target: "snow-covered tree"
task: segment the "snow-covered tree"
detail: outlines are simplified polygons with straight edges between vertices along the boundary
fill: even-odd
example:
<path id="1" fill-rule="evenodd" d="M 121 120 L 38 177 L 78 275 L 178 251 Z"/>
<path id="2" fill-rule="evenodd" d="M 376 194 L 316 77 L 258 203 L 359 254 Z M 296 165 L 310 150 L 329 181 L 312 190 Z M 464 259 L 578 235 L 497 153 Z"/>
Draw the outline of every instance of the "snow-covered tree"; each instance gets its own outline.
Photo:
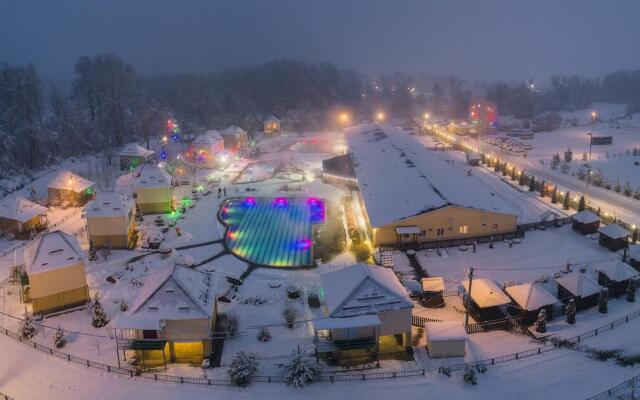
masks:
<path id="1" fill-rule="evenodd" d="M 102 307 L 100 302 L 96 299 L 93 305 L 92 321 L 92 325 L 97 328 L 104 327 L 109 323 L 109 319 Z"/>
<path id="2" fill-rule="evenodd" d="M 564 159 L 567 163 L 571 162 L 573 157 L 573 153 L 570 147 L 565 151 L 564 155 Z"/>
<path id="3" fill-rule="evenodd" d="M 563 209 L 568 210 L 570 209 L 570 193 L 571 192 L 567 191 L 564 198 L 563 205 Z"/>
<path id="4" fill-rule="evenodd" d="M 633 280 L 629 280 L 628 286 L 626 292 L 626 298 L 628 302 L 635 302 L 636 289 L 636 285 Z"/>
<path id="5" fill-rule="evenodd" d="M 579 200 L 578 207 L 578 212 L 584 211 L 585 209 L 586 204 L 585 203 L 585 198 L 582 194 Z"/>
<path id="6" fill-rule="evenodd" d="M 227 369 L 228 374 L 230 378 L 237 386 L 244 387 L 249 384 L 253 375 L 257 369 L 258 363 L 254 354 L 249 352 L 241 351 L 233 356 Z"/>
<path id="7" fill-rule="evenodd" d="M 542 308 L 539 313 L 537 319 L 535 323 L 535 328 L 536 332 L 541 333 L 545 333 L 546 331 L 546 326 L 547 320 L 546 309 Z"/>
<path id="8" fill-rule="evenodd" d="M 571 298 L 565 308 L 565 312 L 566 322 L 569 324 L 575 324 L 576 320 L 576 308 L 575 303 L 573 298 Z"/>
<path id="9" fill-rule="evenodd" d="M 530 192 L 534 192 L 535 190 L 535 177 L 533 176 L 531 176 L 529 182 L 529 190 Z"/>
<path id="10" fill-rule="evenodd" d="M 58 327 L 54 335 L 53 342 L 56 348 L 63 348 L 66 343 L 66 338 L 65 333 L 62 329 L 61 327 Z"/>
<path id="11" fill-rule="evenodd" d="M 35 336 L 37 332 L 36 328 L 33 323 L 32 317 L 29 315 L 27 315 L 21 324 L 20 333 L 23 339 L 30 339 Z"/>
<path id="12" fill-rule="evenodd" d="M 301 353 L 299 345 L 297 350 L 293 350 L 288 362 L 282 365 L 283 371 L 283 377 L 286 383 L 299 388 L 312 383 L 316 381 L 320 372 L 319 368 L 313 360 L 306 358 Z"/>
<path id="13" fill-rule="evenodd" d="M 551 203 L 553 204 L 557 204 L 558 200 L 557 187 L 554 187 L 553 191 L 552 192 L 551 199 Z"/>
<path id="14" fill-rule="evenodd" d="M 600 291 L 598 299 L 598 311 L 601 313 L 607 313 L 608 309 L 608 289 L 604 288 L 600 290 Z"/>
<path id="15" fill-rule="evenodd" d="M 283 310 L 283 316 L 285 319 L 288 328 L 293 329 L 295 321 L 298 315 L 298 311 L 296 307 L 292 304 L 286 304 Z"/>
<path id="16" fill-rule="evenodd" d="M 259 341 L 265 342 L 270 341 L 272 337 L 271 334 L 271 333 L 268 327 L 265 327 L 261 328 L 257 337 Z"/>
<path id="17" fill-rule="evenodd" d="M 89 245 L 88 260 L 91 261 L 96 261 L 97 259 L 97 255 L 95 247 L 93 245 L 92 241 L 90 241 Z"/>
<path id="18" fill-rule="evenodd" d="M 465 383 L 475 385 L 477 384 L 477 376 L 476 372 L 474 368 L 470 366 L 465 366 L 465 370 L 463 374 L 463 379 Z"/>

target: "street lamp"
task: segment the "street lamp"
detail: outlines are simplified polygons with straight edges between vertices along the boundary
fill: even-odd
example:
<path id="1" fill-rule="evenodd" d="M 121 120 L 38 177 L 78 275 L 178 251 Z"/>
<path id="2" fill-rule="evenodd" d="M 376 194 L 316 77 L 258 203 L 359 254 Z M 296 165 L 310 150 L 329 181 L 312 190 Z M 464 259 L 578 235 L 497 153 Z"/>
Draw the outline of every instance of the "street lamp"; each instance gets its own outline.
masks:
<path id="1" fill-rule="evenodd" d="M 596 110 L 592 111 L 590 115 L 591 115 L 591 119 L 592 123 L 596 123 L 597 121 L 597 116 L 598 116 L 596 111 L 594 111 Z"/>
<path id="2" fill-rule="evenodd" d="M 343 112 L 339 114 L 338 117 L 339 122 L 343 124 L 347 124 L 349 121 L 350 117 L 348 113 L 347 112 Z"/>
<path id="3" fill-rule="evenodd" d="M 589 161 L 591 161 L 592 148 L 593 132 L 588 132 L 587 135 L 588 136 L 590 137 L 589 146 Z"/>
<path id="4" fill-rule="evenodd" d="M 587 170 L 586 181 L 585 200 L 585 206 L 588 202 L 589 186 L 590 181 L 590 177 L 592 173 L 592 170 L 590 169 Z"/>
<path id="5" fill-rule="evenodd" d="M 429 119 L 430 118 L 430 114 L 429 113 L 425 113 L 424 112 L 423 117 L 425 121 Z"/>
<path id="6" fill-rule="evenodd" d="M 385 114 L 381 111 L 376 113 L 375 118 L 376 122 L 384 122 L 385 118 Z"/>

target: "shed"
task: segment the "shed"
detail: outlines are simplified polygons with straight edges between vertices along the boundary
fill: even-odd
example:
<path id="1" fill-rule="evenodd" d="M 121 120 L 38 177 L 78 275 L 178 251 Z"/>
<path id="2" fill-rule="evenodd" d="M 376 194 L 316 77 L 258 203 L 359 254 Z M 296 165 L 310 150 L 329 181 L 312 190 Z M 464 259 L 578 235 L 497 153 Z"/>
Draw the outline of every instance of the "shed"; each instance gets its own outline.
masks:
<path id="1" fill-rule="evenodd" d="M 102 192 L 97 195 L 95 199 L 87 204 L 84 209 L 84 212 L 89 239 L 94 246 L 98 247 L 109 246 L 113 248 L 132 248 L 135 244 L 135 220 L 134 215 L 135 205 L 132 199 L 115 192 Z"/>
<path id="2" fill-rule="evenodd" d="M 640 244 L 633 244 L 629 246 L 629 264 L 637 270 L 640 270 Z"/>
<path id="3" fill-rule="evenodd" d="M 541 309 L 545 309 L 548 317 L 553 316 L 553 305 L 560 301 L 540 285 L 535 283 L 526 283 L 524 284 L 516 285 L 505 288 L 507 294 L 519 308 L 517 310 L 521 317 L 524 324 L 531 324 L 535 322 Z"/>
<path id="4" fill-rule="evenodd" d="M 617 251 L 627 247 L 628 245 L 628 239 L 631 234 L 628 230 L 617 224 L 610 224 L 605 226 L 598 229 L 599 234 L 600 232 L 599 240 L 599 244 L 607 248 L 611 251 Z"/>
<path id="5" fill-rule="evenodd" d="M 135 143 L 131 143 L 127 145 L 118 153 L 120 170 L 131 170 L 146 163 L 151 161 L 153 157 L 154 152 L 139 145 Z"/>
<path id="6" fill-rule="evenodd" d="M 566 304 L 573 297 L 576 307 L 578 311 L 592 307 L 596 305 L 601 288 L 595 280 L 588 276 L 586 272 L 574 271 L 554 279 L 558 286 L 558 298 Z"/>
<path id="7" fill-rule="evenodd" d="M 598 273 L 598 283 L 603 286 L 607 287 L 611 295 L 617 297 L 625 293 L 628 287 L 630 281 L 638 278 L 638 272 L 631 266 L 617 259 L 601 263 L 595 266 L 595 269 Z"/>
<path id="8" fill-rule="evenodd" d="M 279 119 L 273 115 L 270 115 L 264 119 L 263 124 L 263 129 L 265 133 L 270 134 L 276 134 L 281 132 L 281 123 L 280 119 Z"/>
<path id="9" fill-rule="evenodd" d="M 472 280 L 470 294 L 469 293 L 469 280 L 462 281 L 462 284 L 466 292 L 465 297 L 470 295 L 470 310 L 469 311 L 477 322 L 491 320 L 500 319 L 505 317 L 503 307 L 511 303 L 510 299 L 498 286 L 493 280 L 484 278 L 477 278 Z M 465 305 L 468 303 L 465 300 Z"/>
<path id="10" fill-rule="evenodd" d="M 476 166 L 480 165 L 481 158 L 482 158 L 480 153 L 477 152 L 467 153 L 467 163 L 472 166 Z"/>
<path id="11" fill-rule="evenodd" d="M 59 231 L 53 231 L 45 234 L 35 239 L 24 247 L 16 249 L 16 259 L 23 260 L 29 283 L 24 289 L 26 298 L 30 298 L 33 313 L 48 313 L 83 304 L 90 299 L 86 278 L 83 255 L 78 242 L 74 237 Z"/>
<path id="12" fill-rule="evenodd" d="M 49 203 L 55 206 L 74 206 L 79 207 L 84 205 L 94 197 L 95 193 L 95 183 L 89 180 L 79 176 L 70 171 L 61 171 L 50 181 L 47 187 Z"/>
<path id="13" fill-rule="evenodd" d="M 466 353 L 466 345 L 467 333 L 462 323 L 457 321 L 449 321 L 445 322 L 425 322 L 426 344 L 427 352 L 431 358 L 454 357 L 464 357 Z"/>
<path id="14" fill-rule="evenodd" d="M 589 210 L 584 210 L 577 213 L 572 216 L 572 229 L 584 235 L 591 234 L 597 232 L 600 224 L 600 217 L 596 214 Z"/>
<path id="15" fill-rule="evenodd" d="M 142 169 L 135 183 L 135 187 L 136 203 L 141 212 L 146 214 L 163 213 L 171 212 L 173 204 L 171 188 L 171 177 L 163 170 L 155 166 L 149 165 L 145 165 Z"/>
<path id="16" fill-rule="evenodd" d="M 422 278 L 422 289 L 423 293 L 422 297 L 423 303 L 425 307 L 432 308 L 439 308 L 445 305 L 443 296 L 444 288 L 444 277 L 428 277 L 426 278 Z"/>
<path id="17" fill-rule="evenodd" d="M 0 204 L 0 228 L 4 234 L 10 234 L 22 239 L 28 239 L 38 232 L 45 228 L 47 208 L 20 196 L 10 196 L 4 198 Z"/>

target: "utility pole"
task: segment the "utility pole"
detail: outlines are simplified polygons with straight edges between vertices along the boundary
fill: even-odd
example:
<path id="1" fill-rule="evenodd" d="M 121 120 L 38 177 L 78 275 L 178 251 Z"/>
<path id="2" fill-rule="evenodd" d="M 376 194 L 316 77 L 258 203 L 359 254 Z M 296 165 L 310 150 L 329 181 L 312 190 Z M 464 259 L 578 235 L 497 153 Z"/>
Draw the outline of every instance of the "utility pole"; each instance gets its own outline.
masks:
<path id="1" fill-rule="evenodd" d="M 468 275 L 468 279 L 469 281 L 467 294 L 466 305 L 465 326 L 465 330 L 467 329 L 468 325 L 469 317 L 469 313 L 471 298 L 471 293 L 473 277 L 473 267 L 469 267 Z"/>
<path id="2" fill-rule="evenodd" d="M 592 147 L 593 134 L 592 132 L 588 132 L 587 134 L 590 138 L 589 147 L 589 161 L 591 161 Z"/>

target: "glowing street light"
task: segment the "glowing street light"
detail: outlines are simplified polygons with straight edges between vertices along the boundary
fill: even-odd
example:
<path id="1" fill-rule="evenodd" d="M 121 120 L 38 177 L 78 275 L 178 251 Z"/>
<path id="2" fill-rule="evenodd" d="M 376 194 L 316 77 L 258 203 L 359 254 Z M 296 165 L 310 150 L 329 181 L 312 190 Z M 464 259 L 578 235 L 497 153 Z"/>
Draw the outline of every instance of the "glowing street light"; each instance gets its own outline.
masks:
<path id="1" fill-rule="evenodd" d="M 428 120 L 430 118 L 430 114 L 428 113 L 424 113 L 423 116 L 424 120 Z"/>
<path id="2" fill-rule="evenodd" d="M 386 117 L 384 113 L 380 111 L 376 113 L 375 118 L 376 122 L 382 122 L 384 121 Z"/>
<path id="3" fill-rule="evenodd" d="M 348 124 L 350 120 L 350 116 L 349 113 L 345 112 L 341 112 L 338 116 L 338 121 L 342 124 Z"/>
<path id="4" fill-rule="evenodd" d="M 168 137 L 165 135 L 161 137 L 163 138 L 161 139 L 163 144 L 167 144 L 168 142 Z"/>

